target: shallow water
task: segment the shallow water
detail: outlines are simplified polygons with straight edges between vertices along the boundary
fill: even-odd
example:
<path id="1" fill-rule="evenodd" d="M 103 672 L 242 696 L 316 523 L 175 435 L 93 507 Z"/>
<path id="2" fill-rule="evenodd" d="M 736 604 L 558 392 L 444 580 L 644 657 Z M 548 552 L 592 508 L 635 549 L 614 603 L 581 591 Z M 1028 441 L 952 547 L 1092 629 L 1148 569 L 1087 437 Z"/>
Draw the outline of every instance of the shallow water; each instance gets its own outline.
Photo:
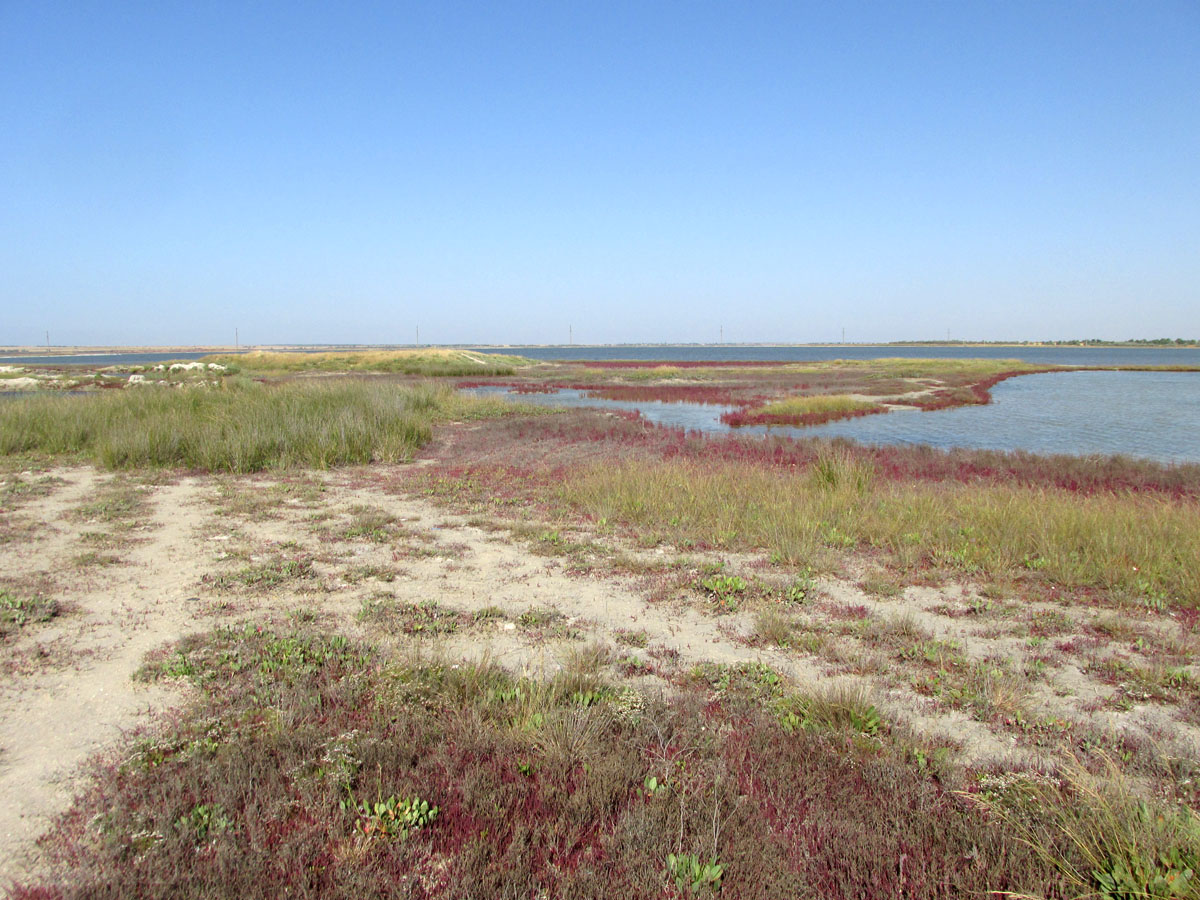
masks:
<path id="1" fill-rule="evenodd" d="M 776 426 L 737 429 L 739 434 L 773 434 L 800 437 L 842 437 L 875 444 L 926 444 L 941 448 L 957 447 L 1072 454 L 1122 454 L 1168 462 L 1200 462 L 1200 373 L 1154 372 L 1086 372 L 1034 374 L 1010 379 L 992 388 L 992 404 L 931 412 L 899 411 L 802 428 Z M 636 402 L 591 399 L 572 389 L 552 394 L 509 395 L 516 400 L 547 405 L 639 410 L 647 420 L 662 425 L 712 433 L 729 433 L 732 429 L 720 422 L 720 415 L 731 407 L 684 403 Z M 505 393 L 504 387 L 480 391 Z"/>
<path id="2" fill-rule="evenodd" d="M 556 346 L 484 348 L 483 352 L 511 353 L 538 360 L 743 361 L 773 361 L 777 362 L 826 361 L 841 359 L 918 358 L 953 359 L 1019 359 L 1035 364 L 1106 366 L 1157 366 L 1161 365 L 1200 366 L 1200 347 L 1071 347 L 1010 345 L 1006 346 L 931 346 L 844 344 L 812 346 L 674 345 Z"/>
<path id="3" fill-rule="evenodd" d="M 961 447 L 1075 454 L 1123 454 L 1171 462 L 1200 462 L 1200 373 L 1148 372 L 1075 372 L 1037 374 L 1010 379 L 992 388 L 993 402 L 987 406 L 965 407 L 934 412 L 904 411 L 832 423 L 803 430 L 809 435 L 827 437 L 848 437 L 870 443 L 928 444 L 939 447 Z"/>
<path id="4" fill-rule="evenodd" d="M 195 360 L 211 355 L 213 351 L 195 352 L 186 351 L 173 353 L 106 353 L 71 355 L 14 356 L 0 357 L 0 365 L 37 366 L 72 365 L 105 366 L 120 366 L 156 364 L 170 361 Z"/>
<path id="5" fill-rule="evenodd" d="M 709 433 L 726 432 L 731 430 L 719 420 L 720 415 L 735 407 L 689 403 L 670 403 L 654 401 L 620 401 L 587 397 L 584 392 L 572 389 L 562 389 L 555 393 L 545 394 L 518 394 L 503 387 L 482 387 L 469 390 L 473 394 L 499 394 L 517 402 L 560 407 L 580 407 L 615 410 L 638 410 L 646 420 L 659 425 Z"/>

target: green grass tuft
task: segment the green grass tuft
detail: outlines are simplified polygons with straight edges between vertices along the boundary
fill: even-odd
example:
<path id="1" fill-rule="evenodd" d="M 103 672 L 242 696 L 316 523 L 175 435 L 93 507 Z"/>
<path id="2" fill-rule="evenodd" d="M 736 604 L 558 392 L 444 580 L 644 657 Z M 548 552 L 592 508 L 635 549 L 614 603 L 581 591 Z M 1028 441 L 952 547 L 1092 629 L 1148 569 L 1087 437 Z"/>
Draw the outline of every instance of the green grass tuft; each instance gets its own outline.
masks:
<path id="1" fill-rule="evenodd" d="M 0 635 L 22 628 L 28 624 L 48 621 L 60 613 L 60 608 L 56 600 L 41 596 L 28 597 L 18 595 L 7 590 L 0 589 Z"/>
<path id="2" fill-rule="evenodd" d="M 768 403 L 753 410 L 755 413 L 780 418 L 796 417 L 813 414 L 838 414 L 863 410 L 878 410 L 878 404 L 868 400 L 863 400 L 845 395 L 816 395 L 814 396 L 794 396 Z"/>

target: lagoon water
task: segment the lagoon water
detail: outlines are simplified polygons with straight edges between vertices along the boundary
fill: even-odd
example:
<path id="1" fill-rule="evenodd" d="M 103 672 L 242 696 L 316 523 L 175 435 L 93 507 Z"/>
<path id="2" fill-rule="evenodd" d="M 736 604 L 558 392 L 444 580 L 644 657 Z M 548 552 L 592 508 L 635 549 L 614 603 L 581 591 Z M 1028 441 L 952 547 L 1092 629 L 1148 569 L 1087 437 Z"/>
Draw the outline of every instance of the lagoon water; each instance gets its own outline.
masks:
<path id="1" fill-rule="evenodd" d="M 846 437 L 870 443 L 921 443 L 941 447 L 961 447 L 1073 454 L 1123 454 L 1170 462 L 1200 462 L 1200 372 L 1084 372 L 1034 374 L 1010 379 L 992 388 L 993 402 L 986 406 L 964 407 L 934 412 L 904 411 L 837 422 L 802 430 L 811 436 Z"/>
<path id="2" fill-rule="evenodd" d="M 0 357 L 0 364 L 7 365 L 55 366 L 60 365 L 113 366 L 127 365 L 149 365 L 172 361 L 187 361 L 196 360 L 212 354 L 206 352 L 149 353 L 106 353 L 67 355 L 24 355 Z"/>
<path id="3" fill-rule="evenodd" d="M 776 426 L 738 429 L 741 434 L 773 434 L 797 437 L 843 437 L 874 444 L 926 444 L 941 448 L 957 447 L 1073 454 L 1121 454 L 1169 462 L 1200 462 L 1200 372 L 1082 372 L 1038 374 L 1013 378 L 994 386 L 992 404 L 931 412 L 899 411 L 802 428 Z M 728 407 L 688 403 L 628 402 L 586 398 L 580 391 L 564 390 L 554 394 L 512 395 L 514 399 L 539 404 L 639 410 L 648 422 L 709 433 L 730 433 L 719 417 Z"/>
<path id="4" fill-rule="evenodd" d="M 1200 347 L 1107 347 L 1016 345 L 961 346 L 955 345 L 886 345 L 842 344 L 836 345 L 634 345 L 588 346 L 577 345 L 495 348 L 479 348 L 484 352 L 511 353 L 538 360 L 743 361 L 757 360 L 782 362 L 825 361 L 840 359 L 932 358 L 1018 359 L 1035 364 L 1102 366 L 1200 366 Z"/>

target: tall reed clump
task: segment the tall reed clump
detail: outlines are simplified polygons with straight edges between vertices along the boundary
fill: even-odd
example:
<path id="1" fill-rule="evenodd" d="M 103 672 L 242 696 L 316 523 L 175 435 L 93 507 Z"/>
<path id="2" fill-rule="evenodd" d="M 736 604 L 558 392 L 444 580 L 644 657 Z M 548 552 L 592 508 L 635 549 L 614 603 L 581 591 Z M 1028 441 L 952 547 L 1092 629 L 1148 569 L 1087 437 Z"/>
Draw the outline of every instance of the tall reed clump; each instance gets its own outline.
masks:
<path id="1" fill-rule="evenodd" d="M 82 397 L 37 396 L 9 402 L 0 407 L 0 453 L 79 454 L 113 470 L 146 466 L 177 466 L 210 471 L 247 472 L 290 466 L 326 467 L 343 464 L 404 460 L 431 437 L 431 421 L 445 410 L 465 410 L 472 400 L 455 396 L 449 388 L 426 385 L 406 386 L 350 380 L 272 384 L 237 382 L 206 389 L 139 388 Z"/>
<path id="2" fill-rule="evenodd" d="M 798 472 L 782 472 L 743 462 L 678 459 L 591 467 L 562 485 L 565 502 L 596 517 L 624 521 L 677 541 L 702 541 L 713 545 L 765 548 L 781 559 L 818 564 L 838 550 L 868 549 L 887 554 L 900 569 L 939 569 L 961 577 L 1039 580 L 1065 588 L 1105 591 L 1117 599 L 1159 608 L 1172 604 L 1200 607 L 1200 502 L 1123 492 L 1082 495 L 1065 490 L 1002 484 L 900 483 L 874 477 L 870 463 L 831 451 Z"/>

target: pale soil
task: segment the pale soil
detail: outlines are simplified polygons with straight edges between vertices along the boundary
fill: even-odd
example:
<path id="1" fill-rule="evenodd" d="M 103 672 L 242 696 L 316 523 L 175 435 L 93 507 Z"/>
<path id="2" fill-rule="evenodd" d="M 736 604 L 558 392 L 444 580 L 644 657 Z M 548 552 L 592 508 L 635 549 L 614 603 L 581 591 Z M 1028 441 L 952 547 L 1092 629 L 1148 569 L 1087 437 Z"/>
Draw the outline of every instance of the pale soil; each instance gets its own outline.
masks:
<path id="1" fill-rule="evenodd" d="M 126 524 L 80 520 L 72 514 L 113 477 L 86 467 L 49 472 L 48 493 L 14 501 L 0 520 L 0 577 L 12 592 L 49 585 L 65 611 L 50 622 L 27 625 L 0 640 L 0 884 L 37 866 L 35 839 L 68 806 L 86 760 L 152 721 L 152 714 L 187 701 L 185 688 L 148 687 L 131 679 L 147 653 L 192 632 L 248 618 L 305 621 L 379 643 L 412 646 L 453 658 L 489 658 L 514 670 L 542 675 L 571 662 L 571 654 L 597 640 L 609 645 L 619 665 L 635 657 L 649 673 L 632 680 L 650 690 L 670 690 L 670 680 L 698 663 L 765 663 L 810 691 L 842 682 L 864 685 L 889 722 L 908 724 L 970 763 L 1030 764 L 1048 752 L 1020 739 L 1013 720 L 1082 723 L 1108 732 L 1129 730 L 1195 759 L 1197 728 L 1179 719 L 1181 710 L 1161 703 L 1111 703 L 1116 688 L 1087 673 L 1100 656 L 1128 653 L 1120 640 L 1094 642 L 1083 653 L 1057 652 L 1035 677 L 1025 673 L 1044 643 L 1029 642 L 1028 617 L 1040 610 L 1068 615 L 1065 639 L 1105 613 L 1093 609 L 1033 608 L 999 600 L 993 607 L 968 586 L 909 588 L 891 600 L 869 597 L 850 579 L 824 578 L 802 605 L 777 604 L 808 634 L 822 639 L 807 650 L 753 646 L 756 610 L 772 604 L 770 599 L 748 600 L 734 614 L 718 614 L 688 568 L 718 561 L 754 583 L 787 585 L 790 575 L 753 556 L 679 554 L 669 548 L 634 548 L 614 534 L 563 530 L 539 535 L 536 522 L 514 537 L 511 522 L 447 511 L 412 493 L 405 480 L 412 467 L 375 467 L 288 478 L 182 476 L 144 487 L 147 507 Z M 952 640 L 969 661 L 1001 660 L 1014 677 L 1000 681 L 984 712 L 919 695 L 912 685 L 921 663 L 897 661 L 898 646 L 935 639 Z M 441 637 L 406 634 L 388 618 L 361 614 L 365 603 L 390 610 L 427 602 L 462 613 L 491 609 L 491 616 Z M 1190 639 L 1165 616 L 1121 614 L 1130 634 L 1191 654 Z M 88 534 L 108 530 L 118 539 L 117 562 L 99 566 L 79 563 Z M 306 577 L 285 577 L 268 587 L 248 585 L 245 572 L 291 560 L 312 564 Z M 385 523 L 375 535 L 346 537 L 344 533 L 366 507 Z M 551 607 L 566 617 L 553 624 L 521 624 L 522 612 Z M 875 626 L 905 633 L 892 644 L 870 637 Z M 645 632 L 634 648 L 623 632 Z"/>

